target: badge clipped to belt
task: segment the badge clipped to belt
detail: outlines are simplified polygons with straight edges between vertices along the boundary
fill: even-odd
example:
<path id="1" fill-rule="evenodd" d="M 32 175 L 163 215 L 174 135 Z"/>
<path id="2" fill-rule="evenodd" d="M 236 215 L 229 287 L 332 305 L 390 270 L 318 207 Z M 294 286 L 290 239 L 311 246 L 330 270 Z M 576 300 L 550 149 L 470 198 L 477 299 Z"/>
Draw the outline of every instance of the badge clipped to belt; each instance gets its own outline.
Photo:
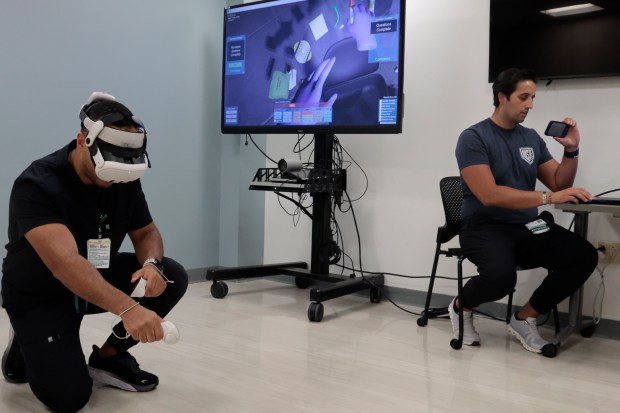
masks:
<path id="1" fill-rule="evenodd" d="M 548 226 L 547 222 L 541 219 L 537 219 L 537 220 L 531 222 L 524 225 L 534 234 L 540 234 L 549 231 L 550 227 Z"/>

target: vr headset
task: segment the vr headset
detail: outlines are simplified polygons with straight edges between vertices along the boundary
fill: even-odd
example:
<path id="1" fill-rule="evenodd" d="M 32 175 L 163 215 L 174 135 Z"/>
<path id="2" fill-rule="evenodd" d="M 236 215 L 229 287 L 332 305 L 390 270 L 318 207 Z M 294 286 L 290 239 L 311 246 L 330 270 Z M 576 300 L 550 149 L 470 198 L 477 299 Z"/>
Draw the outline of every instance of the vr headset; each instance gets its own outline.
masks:
<path id="1" fill-rule="evenodd" d="M 136 133 L 113 128 L 107 125 L 123 120 L 125 116 L 119 113 L 110 113 L 104 116 L 100 120 L 94 121 L 86 114 L 90 109 L 102 100 L 117 101 L 112 95 L 100 92 L 94 92 L 80 110 L 80 119 L 85 128 L 89 131 L 86 137 L 86 143 L 89 149 L 95 168 L 96 175 L 102 180 L 113 183 L 125 183 L 139 179 L 151 165 L 146 150 L 147 137 L 145 128 L 140 120 L 132 115 L 132 120 L 138 129 Z"/>

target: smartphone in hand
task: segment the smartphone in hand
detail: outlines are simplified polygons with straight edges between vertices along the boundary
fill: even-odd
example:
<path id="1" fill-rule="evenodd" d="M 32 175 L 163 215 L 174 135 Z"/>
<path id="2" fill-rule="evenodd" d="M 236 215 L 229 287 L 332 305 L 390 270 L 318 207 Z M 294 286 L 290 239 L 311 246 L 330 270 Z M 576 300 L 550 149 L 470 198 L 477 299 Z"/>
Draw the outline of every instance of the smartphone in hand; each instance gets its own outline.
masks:
<path id="1" fill-rule="evenodd" d="M 558 121 L 550 121 L 544 133 L 545 135 L 550 136 L 562 138 L 566 136 L 571 126 L 566 123 Z"/>

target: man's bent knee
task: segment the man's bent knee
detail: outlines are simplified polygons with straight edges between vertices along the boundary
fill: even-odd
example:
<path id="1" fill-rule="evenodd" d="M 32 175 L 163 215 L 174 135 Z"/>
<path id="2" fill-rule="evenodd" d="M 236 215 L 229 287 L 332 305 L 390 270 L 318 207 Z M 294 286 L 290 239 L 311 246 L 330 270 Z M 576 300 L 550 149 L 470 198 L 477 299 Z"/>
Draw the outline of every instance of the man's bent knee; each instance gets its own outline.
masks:
<path id="1" fill-rule="evenodd" d="M 92 394 L 92 381 L 90 378 L 79 383 L 71 384 L 71 386 L 56 387 L 51 392 L 48 386 L 38 386 L 31 383 L 31 388 L 36 397 L 52 411 L 62 413 L 67 413 L 76 412 L 83 408 L 88 402 Z"/>
<path id="2" fill-rule="evenodd" d="M 164 265 L 164 275 L 172 281 L 174 282 L 167 286 L 175 291 L 174 295 L 179 299 L 184 295 L 187 289 L 188 285 L 188 275 L 186 271 L 182 265 L 170 258 L 164 257 L 163 263 Z"/>

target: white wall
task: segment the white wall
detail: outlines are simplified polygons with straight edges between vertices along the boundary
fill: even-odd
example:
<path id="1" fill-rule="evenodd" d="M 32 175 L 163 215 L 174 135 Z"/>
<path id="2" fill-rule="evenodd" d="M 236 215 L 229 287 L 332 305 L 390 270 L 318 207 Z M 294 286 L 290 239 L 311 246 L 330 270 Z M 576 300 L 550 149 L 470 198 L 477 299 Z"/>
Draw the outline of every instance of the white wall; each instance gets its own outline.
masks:
<path id="1" fill-rule="evenodd" d="M 488 0 L 408 0 L 407 5 L 405 84 L 405 115 L 403 133 L 399 135 L 339 135 L 340 141 L 364 168 L 370 180 L 368 193 L 354 206 L 361 233 L 363 266 L 366 271 L 379 271 L 420 276 L 430 274 L 437 227 L 444 221 L 437 183 L 441 177 L 459 174 L 453 152 L 458 136 L 464 128 L 491 115 L 493 109 L 491 87 L 487 81 L 489 8 Z M 579 122 L 582 137 L 579 173 L 575 185 L 588 188 L 593 194 L 620 187 L 620 129 L 618 125 L 620 77 L 582 80 L 557 80 L 547 87 L 543 81 L 539 85 L 535 106 L 524 124 L 541 132 L 549 120 L 572 116 Z M 296 228 L 280 207 L 274 195 L 266 198 L 265 233 L 265 262 L 310 260 L 310 224 L 305 217 Z M 611 264 L 606 270 L 606 293 L 602 316 L 620 321 L 620 266 Z M 590 218 L 589 239 L 593 242 L 600 240 L 620 241 L 620 220 L 594 214 Z M 515 303 L 524 303 L 545 273 L 535 270 L 520 277 Z M 268 136 L 268 153 L 275 158 L 289 156 L 295 140 L 293 136 Z M 357 239 L 350 214 L 338 218 L 344 232 L 345 250 L 357 258 Z M 592 315 L 592 302 L 600 283 L 600 276 L 595 272 L 586 285 L 584 312 Z M 409 280 L 387 276 L 386 285 L 426 291 L 428 280 Z M 349 193 L 353 199 L 361 193 L 363 176 L 353 165 L 349 170 Z M 455 282 L 438 281 L 437 292 L 456 294 Z M 440 267 L 440 275 L 455 275 L 455 263 L 450 260 Z M 570 214 L 554 211 L 558 223 L 568 226 L 572 218 Z M 560 160 L 563 147 L 549 139 L 548 144 L 553 155 Z M 474 274 L 476 269 L 469 265 L 468 274 Z M 340 270 L 332 266 L 333 273 Z"/>

